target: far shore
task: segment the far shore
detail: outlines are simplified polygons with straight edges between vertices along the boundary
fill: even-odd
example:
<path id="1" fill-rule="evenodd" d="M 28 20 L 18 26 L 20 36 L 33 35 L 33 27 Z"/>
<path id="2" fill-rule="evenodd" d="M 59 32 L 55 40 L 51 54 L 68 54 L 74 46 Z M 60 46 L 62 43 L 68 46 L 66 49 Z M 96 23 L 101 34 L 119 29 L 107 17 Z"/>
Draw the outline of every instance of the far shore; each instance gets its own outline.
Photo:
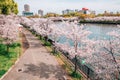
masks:
<path id="1" fill-rule="evenodd" d="M 108 17 L 102 16 L 104 17 L 98 17 L 92 18 L 88 18 L 81 20 L 80 19 L 80 23 L 91 23 L 104 24 L 120 24 L 120 17 L 115 16 L 115 17 L 110 16 L 112 17 Z"/>
<path id="2" fill-rule="evenodd" d="M 117 25 L 118 24 L 119 26 L 120 22 L 120 21 L 116 22 L 112 21 L 113 22 L 109 21 L 87 21 L 83 20 L 85 21 L 80 21 L 80 23 L 86 23 L 99 24 L 116 24 Z"/>

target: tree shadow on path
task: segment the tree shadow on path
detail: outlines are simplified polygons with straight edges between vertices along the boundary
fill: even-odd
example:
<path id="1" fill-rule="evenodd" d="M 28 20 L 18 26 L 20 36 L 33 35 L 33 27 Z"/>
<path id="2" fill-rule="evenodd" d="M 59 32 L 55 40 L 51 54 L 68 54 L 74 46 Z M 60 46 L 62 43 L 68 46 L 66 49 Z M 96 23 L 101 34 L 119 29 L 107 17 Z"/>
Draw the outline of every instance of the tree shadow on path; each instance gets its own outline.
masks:
<path id="1" fill-rule="evenodd" d="M 40 63 L 38 66 L 33 64 L 25 64 L 25 66 L 27 66 L 26 70 L 24 70 L 24 73 L 32 74 L 34 76 L 39 76 L 40 78 L 44 78 L 48 79 L 51 75 L 52 74 L 54 75 L 52 76 L 58 80 L 65 80 L 63 79 L 64 73 L 60 66 L 48 65 L 44 63 Z"/>

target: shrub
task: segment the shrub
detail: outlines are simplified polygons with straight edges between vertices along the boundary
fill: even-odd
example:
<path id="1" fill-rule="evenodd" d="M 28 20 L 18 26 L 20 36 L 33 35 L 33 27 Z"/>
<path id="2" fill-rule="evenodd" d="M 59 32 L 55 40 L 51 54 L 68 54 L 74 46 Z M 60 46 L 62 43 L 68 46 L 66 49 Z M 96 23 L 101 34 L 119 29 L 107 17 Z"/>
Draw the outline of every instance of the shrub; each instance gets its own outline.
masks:
<path id="1" fill-rule="evenodd" d="M 81 74 L 77 73 L 79 72 L 74 72 L 74 70 L 71 74 L 71 76 L 80 80 L 81 80 L 82 77 Z"/>

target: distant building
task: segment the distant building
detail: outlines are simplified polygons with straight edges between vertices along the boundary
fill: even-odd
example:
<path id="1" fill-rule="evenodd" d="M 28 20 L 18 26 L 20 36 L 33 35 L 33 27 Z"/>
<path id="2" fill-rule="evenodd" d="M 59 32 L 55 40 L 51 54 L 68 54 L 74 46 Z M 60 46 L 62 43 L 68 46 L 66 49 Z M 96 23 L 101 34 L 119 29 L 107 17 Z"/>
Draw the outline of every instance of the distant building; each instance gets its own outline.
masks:
<path id="1" fill-rule="evenodd" d="M 25 4 L 24 7 L 24 11 L 26 12 L 30 12 L 30 6 L 27 4 Z"/>
<path id="2" fill-rule="evenodd" d="M 120 14 L 117 10 L 116 14 Z"/>
<path id="3" fill-rule="evenodd" d="M 30 12 L 30 6 L 27 4 L 25 4 L 24 7 L 24 11 L 22 13 L 23 16 L 33 16 L 33 12 Z"/>
<path id="4" fill-rule="evenodd" d="M 80 10 L 77 9 L 73 10 L 67 9 L 62 11 L 63 16 L 65 14 L 74 13 L 72 12 L 77 12 L 83 14 L 95 14 L 95 11 L 90 10 L 87 8 L 83 8 Z"/>
<path id="5" fill-rule="evenodd" d="M 78 13 L 85 14 L 94 14 L 95 16 L 96 12 L 92 10 L 90 10 L 87 8 L 83 8 L 77 12 L 80 12 Z"/>
<path id="6" fill-rule="evenodd" d="M 110 14 L 115 14 L 112 12 L 110 12 Z"/>
<path id="7" fill-rule="evenodd" d="M 75 9 L 75 12 L 79 12 L 79 10 L 77 9 Z"/>
<path id="8" fill-rule="evenodd" d="M 82 8 L 83 13 L 86 14 L 88 13 L 86 12 L 90 9 L 86 8 Z"/>
<path id="9" fill-rule="evenodd" d="M 74 11 L 75 10 L 65 9 L 67 10 L 63 10 L 62 12 L 63 16 L 65 14 L 73 13 Z"/>
<path id="10" fill-rule="evenodd" d="M 83 10 L 79 10 L 78 12 L 84 14 L 84 11 Z"/>
<path id="11" fill-rule="evenodd" d="M 43 10 L 38 10 L 38 14 L 39 16 L 43 16 Z"/>
<path id="12" fill-rule="evenodd" d="M 33 16 L 34 15 L 33 12 L 27 12 L 23 11 L 22 15 L 25 16 Z"/>
<path id="13" fill-rule="evenodd" d="M 109 12 L 108 11 L 104 11 L 104 14 L 109 14 Z"/>
<path id="14" fill-rule="evenodd" d="M 23 11 L 22 14 L 24 16 L 33 16 L 35 14 L 32 12 L 27 12 Z"/>

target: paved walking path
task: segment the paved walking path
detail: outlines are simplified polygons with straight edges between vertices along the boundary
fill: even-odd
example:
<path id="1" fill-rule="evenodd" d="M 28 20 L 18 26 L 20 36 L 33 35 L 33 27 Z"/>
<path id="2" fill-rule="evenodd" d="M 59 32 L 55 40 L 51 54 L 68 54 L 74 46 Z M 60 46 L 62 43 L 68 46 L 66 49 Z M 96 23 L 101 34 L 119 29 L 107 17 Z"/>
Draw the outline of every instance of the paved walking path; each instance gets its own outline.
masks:
<path id="1" fill-rule="evenodd" d="M 42 45 L 39 40 L 35 37 L 29 32 L 25 30 L 24 29 L 24 33 L 28 41 L 30 46 L 21 57 L 17 64 L 13 67 L 13 69 L 1 80 L 63 80 L 64 72 L 60 66 L 59 65 L 57 61 L 54 56 L 50 55 L 49 51 L 48 53 L 45 47 L 43 46 Z"/>

